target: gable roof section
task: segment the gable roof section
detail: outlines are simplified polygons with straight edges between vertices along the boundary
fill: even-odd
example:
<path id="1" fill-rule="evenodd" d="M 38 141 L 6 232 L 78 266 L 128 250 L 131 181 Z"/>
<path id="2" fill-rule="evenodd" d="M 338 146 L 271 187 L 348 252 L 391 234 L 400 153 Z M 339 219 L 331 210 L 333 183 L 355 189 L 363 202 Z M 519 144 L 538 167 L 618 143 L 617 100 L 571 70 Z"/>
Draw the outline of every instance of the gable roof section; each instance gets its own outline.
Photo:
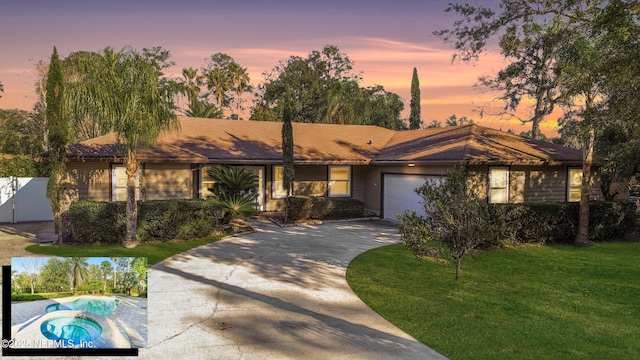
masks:
<path id="1" fill-rule="evenodd" d="M 374 126 L 294 123 L 293 129 L 295 162 L 299 164 L 402 164 L 406 163 L 427 164 L 501 164 L 505 165 L 526 164 L 569 164 L 578 165 L 582 163 L 581 151 L 522 137 L 475 125 L 398 132 Z M 179 117 L 180 129 L 163 133 L 154 149 L 143 152 L 139 157 L 142 162 L 234 163 L 269 164 L 282 162 L 281 141 L 282 122 L 272 122 L 225 120 Z M 117 161 L 119 156 L 115 134 L 110 134 L 69 146 L 68 154 L 71 161 Z"/>
<path id="2" fill-rule="evenodd" d="M 508 165 L 529 165 L 544 164 L 557 165 L 561 164 L 578 165 L 582 164 L 582 152 L 571 148 L 519 136 L 501 131 L 474 125 L 467 125 L 458 127 L 449 127 L 398 132 L 379 154 L 375 158 L 376 163 L 412 162 L 418 164 L 450 164 L 454 163 Z"/>

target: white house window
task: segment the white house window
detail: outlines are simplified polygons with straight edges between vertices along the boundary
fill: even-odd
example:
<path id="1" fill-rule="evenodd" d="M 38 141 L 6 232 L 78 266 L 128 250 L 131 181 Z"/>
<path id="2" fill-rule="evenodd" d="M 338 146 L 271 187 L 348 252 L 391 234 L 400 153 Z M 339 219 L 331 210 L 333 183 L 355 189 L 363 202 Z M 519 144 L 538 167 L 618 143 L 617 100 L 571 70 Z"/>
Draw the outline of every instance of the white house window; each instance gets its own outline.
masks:
<path id="1" fill-rule="evenodd" d="M 507 203 L 509 198 L 509 172 L 508 168 L 504 167 L 491 167 L 489 175 L 489 203 Z"/>
<path id="2" fill-rule="evenodd" d="M 351 172 L 351 166 L 329 166 L 329 190 L 328 195 L 331 197 L 347 197 L 351 196 L 351 186 L 350 182 Z"/>
<path id="3" fill-rule="evenodd" d="M 123 165 L 114 165 L 112 169 L 112 201 L 126 201 L 127 197 L 127 178 L 126 167 Z M 136 175 L 136 199 L 141 199 L 140 186 L 140 170 Z"/>
<path id="4" fill-rule="evenodd" d="M 568 186 L 567 197 L 568 197 L 567 201 L 572 202 L 579 202 L 581 198 L 582 177 L 583 173 L 581 168 L 569 168 L 568 177 Z"/>
<path id="5" fill-rule="evenodd" d="M 284 166 L 273 166 L 272 197 L 275 198 L 282 198 L 286 197 L 287 193 L 283 183 L 284 170 Z"/>

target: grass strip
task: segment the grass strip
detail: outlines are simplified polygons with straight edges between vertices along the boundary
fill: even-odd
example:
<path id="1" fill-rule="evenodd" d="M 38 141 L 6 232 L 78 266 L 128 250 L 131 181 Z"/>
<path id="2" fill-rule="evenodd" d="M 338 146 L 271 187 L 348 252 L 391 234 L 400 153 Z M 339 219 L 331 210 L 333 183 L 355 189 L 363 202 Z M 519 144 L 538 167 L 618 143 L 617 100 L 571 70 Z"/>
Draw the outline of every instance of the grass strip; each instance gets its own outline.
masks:
<path id="1" fill-rule="evenodd" d="M 140 244 L 134 248 L 128 249 L 120 245 L 80 246 L 64 245 L 66 246 L 44 245 L 37 244 L 26 247 L 27 251 L 37 254 L 65 257 L 147 257 L 149 265 L 157 263 L 167 258 L 199 246 L 211 243 L 222 239 L 225 235 L 221 235 L 185 241 L 153 242 L 145 242 Z"/>

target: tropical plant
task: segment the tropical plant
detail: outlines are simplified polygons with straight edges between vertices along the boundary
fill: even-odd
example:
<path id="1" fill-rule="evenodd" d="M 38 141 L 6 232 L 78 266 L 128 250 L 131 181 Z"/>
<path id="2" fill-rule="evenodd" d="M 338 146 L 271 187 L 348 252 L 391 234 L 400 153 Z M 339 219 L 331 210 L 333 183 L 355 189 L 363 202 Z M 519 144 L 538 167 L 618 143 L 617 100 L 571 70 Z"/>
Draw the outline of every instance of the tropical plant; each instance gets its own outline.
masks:
<path id="1" fill-rule="evenodd" d="M 226 208 L 225 220 L 230 220 L 240 215 L 244 217 L 255 215 L 256 209 L 256 200 L 258 196 L 258 186 L 259 176 L 252 171 L 240 167 L 220 166 L 216 166 L 207 170 L 208 177 L 214 182 L 212 187 L 207 189 L 213 193 L 213 200 L 218 202 Z"/>
<path id="2" fill-rule="evenodd" d="M 102 271 L 102 276 L 104 283 L 103 289 L 106 293 L 107 287 L 107 280 L 109 275 L 112 271 L 112 266 L 110 261 L 106 260 L 104 260 L 100 265 L 101 273 Z"/>
<path id="3" fill-rule="evenodd" d="M 185 115 L 190 117 L 209 118 L 217 119 L 223 117 L 223 111 L 218 107 L 214 104 L 210 104 L 207 100 L 200 100 L 196 99 L 189 103 L 188 108 L 185 112 Z"/>
<path id="4" fill-rule="evenodd" d="M 70 257 L 69 260 L 70 267 L 71 285 L 74 295 L 77 294 L 77 288 L 81 280 L 87 280 L 89 275 L 87 257 Z"/>
<path id="5" fill-rule="evenodd" d="M 203 85 L 203 76 L 200 74 L 198 74 L 198 69 L 191 68 L 184 68 L 182 72 L 183 78 L 181 83 L 183 92 L 187 97 L 187 99 L 189 106 L 198 99 L 201 90 L 200 86 Z"/>
<path id="6" fill-rule="evenodd" d="M 208 90 L 211 91 L 218 106 L 222 107 L 226 105 L 225 93 L 231 89 L 231 82 L 229 74 L 222 69 L 218 68 L 214 68 L 204 75 L 205 80 L 206 84 Z"/>
<path id="7" fill-rule="evenodd" d="M 176 89 L 171 86 L 162 86 L 159 79 L 163 65 L 155 64 L 146 58 L 152 57 L 156 61 L 160 61 L 147 51 L 145 56 L 138 53 L 135 49 L 127 47 L 118 52 L 110 48 L 103 49 L 92 65 L 82 69 L 82 79 L 68 100 L 70 105 L 68 109 L 71 113 L 82 112 L 102 120 L 105 128 L 115 132 L 126 169 L 127 179 L 127 221 L 125 247 L 137 247 L 136 232 L 137 207 L 136 198 L 136 179 L 141 166 L 138 156 L 139 151 L 154 146 L 161 132 L 170 127 L 177 127 L 172 98 Z M 165 54 L 161 54 L 160 58 L 166 58 Z"/>
<path id="8" fill-rule="evenodd" d="M 247 72 L 247 68 L 244 68 L 238 64 L 234 60 L 229 66 L 228 72 L 229 70 L 230 81 L 232 85 L 231 89 L 236 93 L 236 111 L 239 115 L 240 110 L 241 96 L 243 92 L 251 89 L 250 78 Z"/>

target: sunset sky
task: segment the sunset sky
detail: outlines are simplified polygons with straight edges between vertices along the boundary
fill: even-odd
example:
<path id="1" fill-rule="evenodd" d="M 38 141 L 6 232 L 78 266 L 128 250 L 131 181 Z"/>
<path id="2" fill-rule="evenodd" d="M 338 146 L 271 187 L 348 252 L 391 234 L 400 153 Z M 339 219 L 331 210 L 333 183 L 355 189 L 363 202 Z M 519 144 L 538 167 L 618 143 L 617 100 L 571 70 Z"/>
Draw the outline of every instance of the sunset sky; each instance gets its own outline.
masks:
<path id="1" fill-rule="evenodd" d="M 0 4 L 0 81 L 4 86 L 0 105 L 2 109 L 16 108 L 31 110 L 35 99 L 33 88 L 35 63 L 41 59 L 49 60 L 54 45 L 63 58 L 75 50 L 98 51 L 108 46 L 119 49 L 128 44 L 139 50 L 145 47 L 160 46 L 171 51 L 176 66 L 168 71 L 168 75 L 179 77 L 184 67 L 200 68 L 207 57 L 217 52 L 227 53 L 248 70 L 253 86 L 263 82 L 262 74 L 292 55 L 306 56 L 311 50 L 320 50 L 326 45 L 335 45 L 354 62 L 356 71 L 363 77 L 362 86 L 380 84 L 387 90 L 399 94 L 406 104 L 404 117 L 408 117 L 412 69 L 417 67 L 421 86 L 422 119 L 427 124 L 433 119 L 443 121 L 452 114 L 470 117 L 480 124 L 495 128 L 522 130 L 517 121 L 510 122 L 488 115 L 480 118 L 479 109 L 493 98 L 472 88 L 479 75 L 493 74 L 504 66 L 501 56 L 493 53 L 486 54 L 477 65 L 451 64 L 452 48 L 430 33 L 436 30 L 450 27 L 456 17 L 443 11 L 449 1 L 382 0 L 325 0 L 321 1 L 287 0 L 160 1 L 118 0 L 3 0 Z M 542 127 L 545 133 L 552 134 L 556 121 L 550 121 Z M 496 0 L 477 1 L 486 5 L 496 4 Z"/>

